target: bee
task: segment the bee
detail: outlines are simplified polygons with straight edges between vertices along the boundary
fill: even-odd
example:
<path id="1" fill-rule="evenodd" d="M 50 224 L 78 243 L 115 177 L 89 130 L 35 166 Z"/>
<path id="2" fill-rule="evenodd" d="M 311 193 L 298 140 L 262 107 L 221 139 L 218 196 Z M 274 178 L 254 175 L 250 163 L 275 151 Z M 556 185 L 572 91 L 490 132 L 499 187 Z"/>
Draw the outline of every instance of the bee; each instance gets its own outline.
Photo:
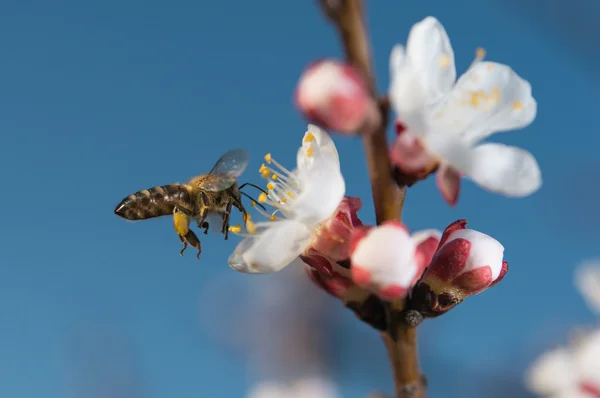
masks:
<path id="1" fill-rule="evenodd" d="M 256 202 L 252 198 L 240 190 L 247 185 L 252 186 L 264 192 L 261 188 L 253 184 L 247 183 L 238 186 L 237 179 L 246 169 L 249 158 L 247 151 L 243 149 L 235 149 L 229 151 L 222 156 L 208 173 L 194 177 L 184 184 L 173 184 L 157 186 L 139 191 L 126 197 L 116 207 L 113 213 L 128 220 L 144 220 L 169 215 L 173 216 L 174 227 L 183 245 L 180 255 L 184 253 L 188 246 L 192 246 L 198 250 L 196 258 L 199 259 L 202 250 L 200 241 L 196 234 L 189 228 L 191 221 L 195 220 L 199 229 L 204 229 L 204 234 L 208 234 L 209 224 L 206 219 L 209 214 L 216 214 L 222 219 L 221 232 L 226 240 L 228 239 L 230 214 L 233 207 L 237 208 L 242 214 L 245 223 L 248 218 L 248 214 L 242 203 L 241 194 Z"/>

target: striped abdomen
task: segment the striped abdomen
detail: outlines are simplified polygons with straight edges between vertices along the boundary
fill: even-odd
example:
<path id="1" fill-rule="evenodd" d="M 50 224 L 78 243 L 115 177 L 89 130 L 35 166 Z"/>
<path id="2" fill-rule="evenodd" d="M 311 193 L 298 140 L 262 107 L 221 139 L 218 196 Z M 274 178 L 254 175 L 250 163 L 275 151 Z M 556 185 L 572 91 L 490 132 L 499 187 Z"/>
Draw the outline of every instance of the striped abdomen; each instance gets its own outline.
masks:
<path id="1" fill-rule="evenodd" d="M 128 220 L 141 220 L 173 214 L 173 211 L 176 205 L 184 211 L 192 212 L 192 189 L 190 186 L 177 184 L 171 184 L 163 186 L 159 186 L 137 192 L 123 199 L 115 208 L 114 213 Z"/>

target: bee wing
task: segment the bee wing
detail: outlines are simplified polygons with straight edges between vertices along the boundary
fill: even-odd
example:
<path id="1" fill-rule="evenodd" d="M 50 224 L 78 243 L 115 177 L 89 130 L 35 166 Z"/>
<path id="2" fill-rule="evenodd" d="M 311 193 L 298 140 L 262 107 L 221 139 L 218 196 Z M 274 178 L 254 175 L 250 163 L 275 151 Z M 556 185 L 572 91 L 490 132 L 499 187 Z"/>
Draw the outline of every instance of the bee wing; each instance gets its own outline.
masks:
<path id="1" fill-rule="evenodd" d="M 208 174 L 213 177 L 207 180 L 204 185 L 204 189 L 215 191 L 220 191 L 228 188 L 236 182 L 237 178 L 243 174 L 249 162 L 249 155 L 247 151 L 243 149 L 233 149 L 224 154 L 216 163 Z"/>

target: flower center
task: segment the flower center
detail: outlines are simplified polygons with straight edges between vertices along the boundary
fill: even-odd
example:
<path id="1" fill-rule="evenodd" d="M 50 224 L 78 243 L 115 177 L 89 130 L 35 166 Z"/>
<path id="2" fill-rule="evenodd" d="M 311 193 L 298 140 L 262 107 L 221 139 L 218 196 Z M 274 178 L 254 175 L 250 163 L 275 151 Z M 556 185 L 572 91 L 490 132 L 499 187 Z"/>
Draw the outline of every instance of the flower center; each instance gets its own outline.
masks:
<path id="1" fill-rule="evenodd" d="M 262 164 L 259 170 L 261 177 L 268 180 L 266 187 L 268 191 L 260 194 L 258 198 L 258 202 L 276 209 L 271 213 L 261 209 L 254 200 L 251 204 L 256 211 L 270 221 L 275 221 L 281 218 L 286 218 L 286 211 L 293 205 L 294 199 L 300 194 L 300 184 L 294 173 L 290 171 L 274 159 L 270 153 L 264 156 L 265 163 Z M 248 236 L 262 232 L 269 224 L 269 222 L 252 222 L 249 215 L 245 222 L 247 233 L 242 233 L 242 225 L 238 225 L 229 227 L 229 231 L 241 236 Z M 310 133 L 304 140 L 308 142 L 314 140 L 314 136 Z M 275 214 L 282 214 L 279 218 Z"/>

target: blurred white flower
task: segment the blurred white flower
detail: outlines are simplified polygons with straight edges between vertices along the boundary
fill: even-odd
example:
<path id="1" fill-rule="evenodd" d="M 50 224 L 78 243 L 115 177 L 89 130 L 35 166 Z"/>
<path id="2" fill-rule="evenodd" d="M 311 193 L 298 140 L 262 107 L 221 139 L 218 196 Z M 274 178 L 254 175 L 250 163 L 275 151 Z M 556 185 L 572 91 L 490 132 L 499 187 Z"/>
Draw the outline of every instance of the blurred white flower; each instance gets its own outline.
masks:
<path id="1" fill-rule="evenodd" d="M 600 314 L 600 259 L 586 262 L 580 266 L 578 268 L 575 273 L 575 284 L 589 307 L 596 313 Z"/>
<path id="2" fill-rule="evenodd" d="M 287 384 L 275 382 L 263 382 L 259 383 L 253 387 L 246 398 L 338 398 L 339 395 L 334 385 L 329 380 L 316 378 L 308 378 L 306 379 L 300 379 L 292 383 Z"/>
<path id="3" fill-rule="evenodd" d="M 267 217 L 267 221 L 255 223 L 251 221 L 246 222 L 247 234 L 240 234 L 241 227 L 230 227 L 231 231 L 246 237 L 236 248 L 228 261 L 230 267 L 240 272 L 249 273 L 266 273 L 278 271 L 292 262 L 308 247 L 319 224 L 334 214 L 345 194 L 345 182 L 340 170 L 338 154 L 333 142 L 325 131 L 314 125 L 309 125 L 297 155 L 297 169 L 290 171 L 280 164 L 269 154 L 265 156 L 266 163 L 261 166 L 260 173 L 271 181 L 267 184 L 268 194 L 261 194 L 259 201 L 276 209 L 271 215 L 255 208 Z"/>
<path id="4" fill-rule="evenodd" d="M 531 391 L 545 397 L 558 398 L 600 398 L 600 329 L 596 329 L 584 335 L 568 346 L 558 348 L 544 354 L 532 364 L 526 376 L 526 382 Z M 590 261 L 579 266 L 575 273 L 575 283 L 586 301 L 591 308 L 600 313 L 600 264 L 596 261 Z"/>
<path id="5" fill-rule="evenodd" d="M 538 190 L 542 182 L 540 169 L 532 154 L 520 148 L 493 143 L 480 142 L 495 133 L 523 128 L 534 120 L 537 112 L 537 104 L 531 93 L 531 85 L 520 77 L 508 66 L 493 62 L 481 62 L 486 52 L 482 49 L 477 50 L 477 56 L 470 68 L 455 83 L 456 75 L 453 50 L 445 30 L 438 20 L 432 17 L 428 17 L 413 26 L 409 34 L 406 47 L 399 45 L 395 46 L 390 57 L 390 97 L 392 105 L 399 118 L 397 125 L 398 135 L 391 152 L 391 157 L 394 164 L 408 174 L 418 174 L 438 163 L 437 181 L 444 198 L 451 204 L 455 204 L 458 198 L 461 176 L 465 175 L 484 188 L 510 197 L 525 197 Z"/>

